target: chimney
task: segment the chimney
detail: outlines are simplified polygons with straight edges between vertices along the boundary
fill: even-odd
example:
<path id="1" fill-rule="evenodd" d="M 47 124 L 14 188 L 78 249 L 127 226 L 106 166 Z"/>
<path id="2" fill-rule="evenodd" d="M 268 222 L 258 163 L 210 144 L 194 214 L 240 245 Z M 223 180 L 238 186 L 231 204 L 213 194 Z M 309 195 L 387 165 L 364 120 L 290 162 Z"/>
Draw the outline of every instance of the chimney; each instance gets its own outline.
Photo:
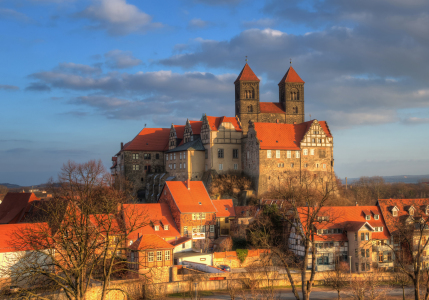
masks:
<path id="1" fill-rule="evenodd" d="M 358 203 L 357 200 L 355 205 L 358 206 Z"/>
<path id="2" fill-rule="evenodd" d="M 296 121 L 294 121 L 293 124 L 296 125 Z"/>
<path id="3" fill-rule="evenodd" d="M 276 119 L 276 123 L 279 123 L 279 121 L 280 120 Z"/>
<path id="4" fill-rule="evenodd" d="M 185 184 L 188 190 L 190 190 L 190 181 L 191 181 L 189 177 L 189 172 L 187 172 L 187 178 L 185 182 Z"/>
<path id="5" fill-rule="evenodd" d="M 121 142 L 121 151 L 123 148 L 123 142 Z"/>

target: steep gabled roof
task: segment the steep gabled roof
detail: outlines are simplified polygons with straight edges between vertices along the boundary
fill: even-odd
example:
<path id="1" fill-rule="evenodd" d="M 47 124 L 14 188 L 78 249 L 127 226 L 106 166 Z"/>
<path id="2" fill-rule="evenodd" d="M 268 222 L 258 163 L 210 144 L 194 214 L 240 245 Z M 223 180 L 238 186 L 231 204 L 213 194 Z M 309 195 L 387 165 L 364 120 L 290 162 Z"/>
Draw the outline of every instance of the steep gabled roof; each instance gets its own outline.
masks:
<path id="1" fill-rule="evenodd" d="M 317 222 L 314 224 L 317 229 L 343 229 L 347 231 L 357 231 L 367 224 L 372 228 L 377 227 L 383 227 L 383 231 L 373 231 L 372 235 L 373 239 L 378 239 L 383 240 L 388 239 L 390 235 L 387 230 L 387 227 L 382 217 L 379 207 L 375 206 L 332 206 L 328 207 L 322 207 L 319 212 L 318 216 L 323 217 L 329 217 L 328 221 Z M 333 234 L 319 235 L 315 236 L 315 240 L 320 241 L 326 241 L 330 239 L 347 241 L 347 236 L 344 234 Z M 311 214 L 314 208 L 300 207 L 298 210 L 299 217 L 302 224 L 305 225 L 309 214 Z M 372 215 L 370 220 L 366 220 L 364 211 L 368 212 Z M 375 214 L 380 215 L 378 220 L 373 219 Z"/>
<path id="2" fill-rule="evenodd" d="M 167 242 L 156 234 L 146 234 L 141 236 L 128 248 L 131 250 L 139 251 L 140 250 L 163 249 L 170 249 L 174 248 L 174 246 Z"/>
<path id="3" fill-rule="evenodd" d="M 259 104 L 261 113 L 285 113 L 285 111 L 283 108 L 282 104 L 278 102 L 260 102 Z"/>
<path id="4" fill-rule="evenodd" d="M 217 217 L 235 217 L 235 212 L 232 199 L 222 199 L 220 200 L 214 200 L 212 201 L 217 211 L 216 216 Z"/>
<path id="5" fill-rule="evenodd" d="M 190 238 L 188 237 L 183 236 L 185 237 L 181 237 L 177 239 L 168 241 L 169 243 L 175 247 L 182 244 L 187 242 L 193 239 Z"/>
<path id="6" fill-rule="evenodd" d="M 33 193 L 16 193 L 8 192 L 0 205 L 0 224 L 18 223 L 24 216 L 24 214 L 30 210 L 31 206 L 31 202 L 41 200 Z"/>
<path id="7" fill-rule="evenodd" d="M 429 198 L 421 198 L 417 199 L 380 199 L 376 202 L 381 211 L 383 215 L 383 217 L 390 232 L 393 233 L 397 231 L 397 227 L 402 225 L 407 218 L 410 217 L 408 209 L 413 206 L 415 210 L 414 212 L 414 216 L 423 217 L 426 221 L 428 217 L 426 214 L 426 208 L 429 203 Z M 392 209 L 396 207 L 398 211 L 396 218 L 392 214 Z"/>
<path id="8" fill-rule="evenodd" d="M 255 81 L 259 82 L 260 81 L 248 64 L 246 63 L 242 70 L 238 76 L 234 84 L 238 81 Z"/>
<path id="9" fill-rule="evenodd" d="M 202 181 L 188 181 L 188 184 L 190 184 L 190 189 L 188 189 L 185 181 L 166 181 L 166 186 L 169 190 L 178 208 L 181 213 L 213 213 L 217 211 L 213 204 Z"/>
<path id="10" fill-rule="evenodd" d="M 207 116 L 207 118 L 210 128 L 210 130 L 214 131 L 218 131 L 221 124 L 224 123 L 231 123 L 237 132 L 241 132 L 242 130 L 236 118 L 234 117 L 227 117 L 223 116 L 221 117 L 217 117 Z"/>
<path id="11" fill-rule="evenodd" d="M 291 65 L 290 67 L 283 77 L 279 83 L 279 85 L 285 82 L 301 83 L 305 83 L 296 72 Z"/>
<path id="12" fill-rule="evenodd" d="M 46 233 L 49 228 L 47 223 L 21 223 L 19 224 L 4 224 L 0 225 L 0 253 L 21 251 L 25 251 L 34 250 L 30 244 L 26 242 L 17 241 L 18 238 L 23 235 L 27 236 L 27 233 L 32 234 L 36 233 L 36 237 L 38 232 L 42 233 L 44 232 Z M 36 241 L 33 246 L 37 245 Z M 37 247 L 42 246 L 40 243 Z M 21 247 L 17 250 L 16 247 Z"/>
<path id="13" fill-rule="evenodd" d="M 125 145 L 121 151 L 164 151 L 166 146 L 168 145 L 170 129 L 168 128 L 144 128 L 133 140 Z"/>

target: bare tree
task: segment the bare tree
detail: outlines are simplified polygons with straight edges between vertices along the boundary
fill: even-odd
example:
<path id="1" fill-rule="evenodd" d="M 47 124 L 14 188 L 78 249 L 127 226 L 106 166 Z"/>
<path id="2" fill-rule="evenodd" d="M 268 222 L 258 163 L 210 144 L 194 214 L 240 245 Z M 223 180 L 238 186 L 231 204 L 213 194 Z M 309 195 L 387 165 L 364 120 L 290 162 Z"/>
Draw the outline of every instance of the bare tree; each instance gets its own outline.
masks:
<path id="1" fill-rule="evenodd" d="M 385 290 L 381 288 L 383 282 L 379 278 L 377 272 L 368 272 L 360 274 L 362 276 L 352 278 L 350 281 L 350 289 L 352 297 L 357 300 L 362 300 L 366 299 L 371 300 L 378 300 L 385 299 L 386 295 Z"/>
<path id="2" fill-rule="evenodd" d="M 324 273 L 324 284 L 329 287 L 338 292 L 338 299 L 342 299 L 340 294 L 349 284 L 349 275 L 348 277 L 349 268 L 348 264 L 344 262 L 337 262 L 334 271 Z"/>
<path id="3" fill-rule="evenodd" d="M 405 274 L 401 272 L 393 272 L 395 273 L 392 273 L 391 281 L 390 279 L 392 285 L 395 286 L 399 286 L 402 288 L 403 296 L 403 300 L 405 300 L 405 287 L 409 286 L 412 283 L 408 275 Z"/>
<path id="4" fill-rule="evenodd" d="M 101 162 L 91 161 L 81 164 L 70 162 L 63 165 L 57 181 L 52 189 L 55 193 L 53 200 L 47 201 L 39 207 L 38 222 L 22 228 L 12 233 L 11 245 L 17 252 L 28 249 L 32 250 L 20 259 L 19 265 L 13 262 L 14 267 L 1 270 L 28 287 L 32 285 L 48 285 L 62 289 L 68 299 L 85 300 L 86 293 L 94 279 L 103 282 L 99 299 L 104 300 L 109 292 L 119 289 L 115 287 L 110 288 L 110 283 L 113 277 L 122 276 L 133 271 L 128 268 L 127 255 L 127 245 L 130 235 L 137 230 L 149 224 L 149 219 L 146 212 L 130 208 L 126 210 L 122 210 L 122 204 L 128 200 L 122 192 L 112 188 L 109 174 L 106 173 Z M 31 289 L 26 289 L 27 294 L 31 295 Z"/>
<path id="5" fill-rule="evenodd" d="M 250 240 L 255 244 L 262 247 L 271 249 L 272 257 L 277 261 L 280 266 L 284 267 L 292 287 L 292 291 L 296 299 L 300 299 L 298 292 L 298 284 L 301 283 L 303 299 L 308 300 L 312 291 L 316 270 L 316 248 L 311 246 L 315 244 L 314 243 L 317 232 L 316 223 L 319 223 L 319 212 L 326 206 L 330 204 L 330 200 L 334 197 L 336 190 L 336 182 L 334 177 L 323 180 L 323 178 L 314 173 L 306 172 L 285 172 L 282 181 L 278 188 L 273 190 L 264 197 L 270 199 L 282 199 L 282 206 L 277 211 L 266 215 L 262 214 L 258 221 L 252 222 L 252 228 L 249 229 Z M 303 250 L 303 254 L 299 260 L 294 252 L 289 249 L 288 240 L 291 228 L 294 228 L 294 235 L 299 238 Z M 294 268 L 299 270 L 301 277 L 300 282 L 296 282 L 291 272 Z M 307 272 L 309 265 L 308 261 L 311 255 L 311 261 L 310 272 Z M 334 215 L 329 220 L 334 222 Z"/>

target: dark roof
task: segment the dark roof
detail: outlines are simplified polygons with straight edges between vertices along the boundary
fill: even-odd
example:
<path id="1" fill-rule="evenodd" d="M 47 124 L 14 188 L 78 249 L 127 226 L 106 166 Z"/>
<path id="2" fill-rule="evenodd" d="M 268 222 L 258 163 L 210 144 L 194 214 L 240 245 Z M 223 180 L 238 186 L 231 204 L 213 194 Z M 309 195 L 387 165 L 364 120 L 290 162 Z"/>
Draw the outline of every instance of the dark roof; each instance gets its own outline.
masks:
<path id="1" fill-rule="evenodd" d="M 29 212 L 32 207 L 31 201 L 40 200 L 40 199 L 36 197 L 34 193 L 14 193 L 8 192 L 0 205 L 0 224 L 18 223 L 25 213 Z"/>
<path id="2" fill-rule="evenodd" d="M 188 142 L 173 149 L 166 152 L 166 153 L 183 151 L 187 150 L 204 151 L 205 151 L 205 149 L 202 143 L 200 138 L 197 138 L 196 140 Z"/>

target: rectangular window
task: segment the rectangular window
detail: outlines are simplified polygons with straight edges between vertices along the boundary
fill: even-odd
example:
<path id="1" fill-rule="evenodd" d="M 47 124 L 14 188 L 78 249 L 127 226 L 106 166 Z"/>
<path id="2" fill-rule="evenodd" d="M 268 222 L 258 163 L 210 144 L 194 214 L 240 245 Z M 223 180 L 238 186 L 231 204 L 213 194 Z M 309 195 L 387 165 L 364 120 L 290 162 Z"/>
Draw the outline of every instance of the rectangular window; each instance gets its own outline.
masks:
<path id="1" fill-rule="evenodd" d="M 155 227 L 155 231 L 159 231 L 159 225 L 158 225 L 153 226 Z"/>
<path id="2" fill-rule="evenodd" d="M 365 238 L 365 236 L 363 232 L 361 234 L 361 240 L 362 242 Z"/>
<path id="3" fill-rule="evenodd" d="M 280 168 L 284 167 L 284 163 L 278 163 L 278 167 Z"/>
<path id="4" fill-rule="evenodd" d="M 150 160 L 151 158 L 151 154 L 149 153 L 145 153 L 144 156 L 145 161 L 146 160 Z"/>
<path id="5" fill-rule="evenodd" d="M 234 164 L 234 170 L 238 170 L 238 164 Z"/>
<path id="6" fill-rule="evenodd" d="M 300 152 L 298 151 L 295 152 L 296 155 L 295 156 L 296 158 L 300 158 Z"/>
<path id="7" fill-rule="evenodd" d="M 355 255 L 357 259 L 358 253 L 358 249 L 355 249 Z"/>
<path id="8" fill-rule="evenodd" d="M 173 169 L 176 169 L 176 163 L 173 164 Z"/>
<path id="9" fill-rule="evenodd" d="M 371 218 L 371 216 L 370 215 L 366 215 L 365 218 L 366 220 L 370 220 Z"/>
<path id="10" fill-rule="evenodd" d="M 280 158 L 280 150 L 276 150 L 276 158 Z"/>
<path id="11" fill-rule="evenodd" d="M 176 159 L 176 153 L 173 153 L 173 159 Z"/>
<path id="12" fill-rule="evenodd" d="M 186 163 L 183 163 L 183 168 L 186 168 Z"/>
<path id="13" fill-rule="evenodd" d="M 365 240 L 368 241 L 369 239 L 369 233 L 365 233 Z"/>
<path id="14" fill-rule="evenodd" d="M 164 225 L 164 230 L 169 230 L 169 225 Z"/>
<path id="15" fill-rule="evenodd" d="M 148 260 L 149 262 L 153 262 L 154 260 L 154 252 L 148 252 Z"/>
<path id="16" fill-rule="evenodd" d="M 156 153 L 156 159 L 159 159 L 160 157 L 159 153 Z"/>
<path id="17" fill-rule="evenodd" d="M 238 159 L 238 149 L 233 149 L 233 157 L 234 159 Z"/>
<path id="18" fill-rule="evenodd" d="M 326 164 L 323 164 L 323 169 L 326 169 Z"/>
<path id="19" fill-rule="evenodd" d="M 294 166 L 294 163 L 291 163 L 291 168 L 295 167 Z"/>
<path id="20" fill-rule="evenodd" d="M 186 152 L 184 152 L 183 155 L 183 159 L 186 159 Z"/>
<path id="21" fill-rule="evenodd" d="M 179 164 L 179 169 L 182 169 L 182 163 Z"/>
<path id="22" fill-rule="evenodd" d="M 370 257 L 370 254 L 369 249 L 366 249 L 366 257 Z"/>
<path id="23" fill-rule="evenodd" d="M 201 217 L 203 218 L 201 219 L 206 219 L 206 214 L 204 213 L 202 213 Z"/>
<path id="24" fill-rule="evenodd" d="M 180 159 L 182 159 L 182 153 L 180 153 L 179 156 Z"/>
<path id="25" fill-rule="evenodd" d="M 355 271 L 358 272 L 359 271 L 358 267 L 358 263 L 355 263 Z"/>
<path id="26" fill-rule="evenodd" d="M 365 257 L 365 249 L 361 249 L 361 257 Z"/>
<path id="27" fill-rule="evenodd" d="M 383 263 L 383 253 L 380 252 L 379 255 L 379 262 L 382 263 Z"/>
<path id="28" fill-rule="evenodd" d="M 365 263 L 361 263 L 361 271 L 365 271 Z"/>
<path id="29" fill-rule="evenodd" d="M 392 260 L 392 255 L 390 251 L 388 254 L 388 259 L 387 257 L 388 262 L 391 262 Z"/>
<path id="30" fill-rule="evenodd" d="M 168 153 L 166 156 L 166 161 L 170 160 L 169 159 Z"/>
<path id="31" fill-rule="evenodd" d="M 223 170 L 223 164 L 219 164 L 219 170 Z"/>
<path id="32" fill-rule="evenodd" d="M 224 150 L 222 149 L 218 149 L 218 158 L 224 158 Z"/>
<path id="33" fill-rule="evenodd" d="M 183 231 L 185 235 L 188 234 L 188 228 L 189 227 L 185 226 L 183 227 Z"/>
<path id="34" fill-rule="evenodd" d="M 134 153 L 133 152 L 132 157 L 134 160 L 138 159 L 138 153 Z"/>
<path id="35" fill-rule="evenodd" d="M 201 234 L 202 233 L 205 233 L 205 225 L 202 225 L 200 229 Z"/>
<path id="36" fill-rule="evenodd" d="M 289 149 L 287 152 L 287 158 L 291 158 L 291 152 Z"/>
<path id="37" fill-rule="evenodd" d="M 139 170 L 139 165 L 133 165 L 133 170 L 135 171 Z"/>
<path id="38" fill-rule="evenodd" d="M 162 251 L 157 251 L 157 261 L 162 261 Z"/>
<path id="39" fill-rule="evenodd" d="M 173 158 L 173 154 L 170 154 L 170 160 L 174 159 Z"/>
<path id="40" fill-rule="evenodd" d="M 304 149 L 303 151 L 303 155 L 308 155 L 308 149 Z"/>
<path id="41" fill-rule="evenodd" d="M 247 151 L 247 159 L 250 159 L 250 151 Z"/>
<path id="42" fill-rule="evenodd" d="M 374 219 L 377 220 L 379 219 L 379 215 L 377 213 L 375 216 L 374 214 Z"/>
<path id="43" fill-rule="evenodd" d="M 271 158 L 272 156 L 271 150 L 267 150 L 267 158 Z"/>
<path id="44" fill-rule="evenodd" d="M 214 225 L 210 225 L 210 232 L 213 233 L 214 231 Z"/>
<path id="45" fill-rule="evenodd" d="M 182 245 L 182 249 L 185 249 L 186 247 L 186 243 L 183 243 Z"/>
<path id="46" fill-rule="evenodd" d="M 165 260 L 168 261 L 170 260 L 170 250 L 166 250 L 165 253 Z"/>
<path id="47" fill-rule="evenodd" d="M 314 155 L 314 149 L 310 149 L 310 155 Z"/>
<path id="48" fill-rule="evenodd" d="M 322 143 L 322 139 L 318 139 L 318 143 Z"/>
<path id="49" fill-rule="evenodd" d="M 208 159 L 208 149 L 205 149 L 205 159 Z"/>

